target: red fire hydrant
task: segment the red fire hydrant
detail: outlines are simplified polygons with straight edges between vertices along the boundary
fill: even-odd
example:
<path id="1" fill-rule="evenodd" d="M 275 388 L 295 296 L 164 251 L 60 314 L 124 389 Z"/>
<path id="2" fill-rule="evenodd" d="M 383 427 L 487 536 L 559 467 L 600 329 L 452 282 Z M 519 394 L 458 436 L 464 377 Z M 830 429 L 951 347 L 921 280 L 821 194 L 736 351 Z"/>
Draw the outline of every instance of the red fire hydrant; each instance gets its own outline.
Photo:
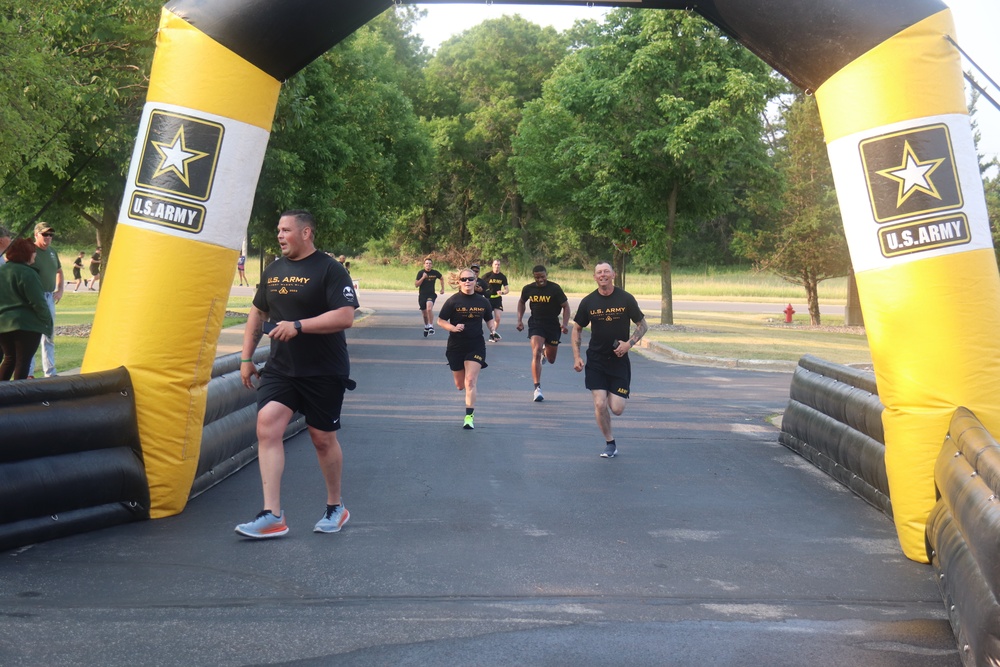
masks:
<path id="1" fill-rule="evenodd" d="M 787 304 L 789 305 L 784 309 L 785 319 L 785 323 L 792 323 L 792 317 L 795 312 L 791 304 Z"/>

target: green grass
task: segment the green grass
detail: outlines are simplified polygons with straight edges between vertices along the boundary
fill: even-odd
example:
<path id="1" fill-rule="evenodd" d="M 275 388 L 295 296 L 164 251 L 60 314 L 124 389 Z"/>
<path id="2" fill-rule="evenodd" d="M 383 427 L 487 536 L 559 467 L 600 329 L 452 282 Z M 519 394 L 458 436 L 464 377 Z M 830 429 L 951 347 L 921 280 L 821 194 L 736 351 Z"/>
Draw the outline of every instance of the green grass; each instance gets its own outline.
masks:
<path id="1" fill-rule="evenodd" d="M 793 325 L 785 325 L 778 306 L 772 316 L 735 313 L 718 313 L 675 311 L 676 331 L 651 330 L 648 338 L 687 353 L 735 359 L 797 360 L 806 352 L 837 363 L 871 363 L 865 335 L 835 328 L 842 324 L 842 318 L 823 315 L 823 327 L 809 327 L 807 314 L 796 315 Z M 701 270 L 679 270 L 673 276 L 674 298 L 681 300 L 722 300 L 771 302 L 777 305 L 804 299 L 802 288 L 785 282 L 775 276 L 748 271 L 709 268 Z M 419 267 L 395 263 L 385 264 L 351 258 L 351 272 L 362 290 L 412 291 L 414 278 Z M 98 301 L 98 293 L 87 291 L 69 291 L 57 306 L 56 326 L 92 324 Z M 67 370 L 81 367 L 88 339 L 71 336 L 56 336 L 57 369 Z M 553 268 L 549 277 L 572 295 L 583 295 L 595 289 L 591 272 L 586 270 Z M 658 298 L 660 294 L 660 276 L 629 273 L 625 287 L 636 296 Z M 821 282 L 820 305 L 845 302 L 846 279 Z M 227 309 L 239 313 L 249 313 L 252 299 L 246 295 L 230 298 Z M 512 293 L 518 294 L 521 286 L 533 280 L 530 275 L 505 271 L 510 279 Z M 253 285 L 259 275 L 259 260 L 248 256 L 246 273 Z M 232 326 L 241 322 L 240 318 L 226 317 L 223 327 Z M 658 313 L 647 313 L 650 324 L 658 323 Z M 437 266 L 446 276 L 452 268 Z M 40 369 L 40 354 L 35 363 Z"/>
<path id="2" fill-rule="evenodd" d="M 675 312 L 676 331 L 651 330 L 647 335 L 648 339 L 690 354 L 718 357 L 727 359 L 796 361 L 808 353 L 839 364 L 871 364 L 871 357 L 865 335 L 852 329 L 843 329 L 843 317 L 827 316 L 823 318 L 824 326 L 816 328 L 809 326 L 808 316 L 794 316 L 792 324 L 785 324 L 783 316 L 737 313 Z"/>

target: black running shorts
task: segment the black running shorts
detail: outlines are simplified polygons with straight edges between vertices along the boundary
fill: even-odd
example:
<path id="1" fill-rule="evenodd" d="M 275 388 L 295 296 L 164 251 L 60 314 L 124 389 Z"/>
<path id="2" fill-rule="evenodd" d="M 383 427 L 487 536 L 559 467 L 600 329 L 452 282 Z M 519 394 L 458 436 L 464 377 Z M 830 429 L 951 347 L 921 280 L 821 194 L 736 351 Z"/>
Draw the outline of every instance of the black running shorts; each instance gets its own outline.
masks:
<path id="1" fill-rule="evenodd" d="M 603 390 L 626 399 L 629 397 L 630 390 L 631 370 L 628 356 L 618 357 L 614 355 L 592 354 L 588 349 L 585 370 L 585 385 L 588 390 Z"/>
<path id="2" fill-rule="evenodd" d="M 340 419 L 345 390 L 344 380 L 331 376 L 292 377 L 269 372 L 265 368 L 257 392 L 257 400 L 258 410 L 271 401 L 276 401 L 295 411 L 303 414 L 308 425 L 321 431 L 332 432 L 341 429 Z"/>
<path id="3" fill-rule="evenodd" d="M 449 367 L 452 371 L 460 371 L 465 370 L 465 361 L 474 361 L 480 364 L 482 368 L 486 368 L 488 365 L 485 360 L 486 355 L 485 344 L 485 340 L 479 340 L 478 344 L 449 346 L 446 350 L 446 356 Z"/>
<path id="4" fill-rule="evenodd" d="M 534 323 L 529 320 L 528 329 L 528 337 L 539 336 L 543 337 L 545 346 L 558 346 L 560 343 L 562 331 L 558 321 L 554 323 L 550 322 Z"/>

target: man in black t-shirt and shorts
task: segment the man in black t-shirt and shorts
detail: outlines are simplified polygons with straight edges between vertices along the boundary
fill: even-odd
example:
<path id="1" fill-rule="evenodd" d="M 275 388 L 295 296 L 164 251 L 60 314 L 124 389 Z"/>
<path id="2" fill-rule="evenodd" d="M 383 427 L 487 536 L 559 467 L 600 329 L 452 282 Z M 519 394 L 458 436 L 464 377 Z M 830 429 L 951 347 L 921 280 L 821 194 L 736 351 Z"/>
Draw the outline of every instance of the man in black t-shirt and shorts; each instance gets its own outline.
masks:
<path id="1" fill-rule="evenodd" d="M 315 248 L 316 223 L 308 211 L 286 211 L 279 219 L 277 237 L 283 256 L 267 267 L 255 296 L 245 329 L 240 368 L 241 378 L 245 387 L 254 389 L 253 378 L 259 378 L 257 428 L 259 464 L 263 490 L 264 508 L 253 521 L 236 526 L 236 532 L 249 538 L 278 538 L 289 531 L 281 505 L 280 488 L 284 463 L 284 431 L 296 411 L 303 414 L 318 458 L 327 493 L 326 511 L 314 527 L 314 532 L 337 533 L 350 517 L 341 499 L 342 451 L 337 436 L 345 390 L 354 389 L 355 383 L 349 379 L 350 363 L 344 331 L 352 326 L 358 302 L 350 276 L 340 263 Z M 264 332 L 270 337 L 270 356 L 261 375 L 251 359 Z"/>
<path id="2" fill-rule="evenodd" d="M 433 325 L 433 306 L 436 299 L 436 281 L 440 281 L 440 293 L 444 295 L 444 280 L 442 274 L 433 268 L 433 261 L 429 257 L 424 260 L 424 268 L 418 272 L 414 285 L 419 288 L 418 295 L 418 306 L 422 314 L 424 327 L 422 336 L 426 337 L 435 333 Z"/>
<path id="3" fill-rule="evenodd" d="M 540 402 L 544 400 L 540 385 L 541 367 L 546 360 L 550 365 L 555 361 L 562 334 L 568 332 L 570 317 L 570 311 L 566 295 L 558 284 L 548 281 L 546 268 L 542 265 L 537 265 L 532 270 L 534 282 L 523 287 L 518 303 L 516 331 L 523 331 L 524 326 L 522 322 L 526 303 L 530 303 L 531 315 L 528 321 L 528 333 L 532 349 L 532 376 L 534 384 L 533 401 Z M 563 320 L 561 327 L 559 321 L 560 310 L 562 314 Z"/>
<path id="4" fill-rule="evenodd" d="M 495 330 L 498 330 L 500 324 L 503 307 L 502 296 L 509 292 L 509 288 L 507 276 L 500 271 L 500 261 L 496 258 L 492 263 L 492 270 L 481 277 L 486 282 L 487 288 L 485 293 L 489 300 L 494 312 L 494 318 Z M 491 342 L 498 342 L 501 338 L 500 334 L 496 332 L 490 335 Z"/>
<path id="5" fill-rule="evenodd" d="M 633 296 L 614 285 L 615 273 L 609 263 L 601 263 L 596 266 L 594 275 L 598 288 L 583 299 L 576 313 L 571 341 L 574 357 L 574 369 L 578 372 L 585 370 L 585 385 L 592 393 L 597 423 L 607 443 L 601 457 L 614 458 L 618 453 L 611 426 L 611 414 L 621 416 L 630 392 L 631 369 L 628 354 L 648 330 L 644 315 Z M 581 356 L 582 328 L 591 326 L 591 336 L 588 347 L 586 365 Z M 630 335 L 630 321 L 636 323 L 635 331 Z"/>

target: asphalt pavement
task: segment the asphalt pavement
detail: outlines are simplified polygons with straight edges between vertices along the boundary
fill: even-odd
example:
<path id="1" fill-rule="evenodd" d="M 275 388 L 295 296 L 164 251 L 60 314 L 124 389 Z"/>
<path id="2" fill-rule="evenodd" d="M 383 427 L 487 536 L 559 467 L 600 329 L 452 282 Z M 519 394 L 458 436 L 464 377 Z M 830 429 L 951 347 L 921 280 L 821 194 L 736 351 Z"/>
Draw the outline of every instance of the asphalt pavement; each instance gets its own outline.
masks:
<path id="1" fill-rule="evenodd" d="M 284 539 L 241 540 L 232 528 L 260 510 L 260 481 L 256 463 L 195 499 L 181 515 L 56 540 L 0 555 L 1 665 L 571 665 L 959 667 L 961 661 L 930 566 L 909 561 L 901 553 L 890 520 L 780 444 L 771 421 L 787 404 L 791 373 L 721 369 L 668 363 L 634 354 L 632 397 L 623 416 L 614 420 L 620 456 L 606 461 L 582 375 L 573 371 L 568 336 L 555 364 L 543 366 L 544 403 L 531 402 L 530 349 L 509 308 L 481 375 L 475 431 L 462 430 L 463 394 L 455 389 L 444 358 L 445 333 L 424 339 L 415 297 L 393 305 L 361 291 L 362 305 L 372 310 L 348 332 L 356 390 L 346 396 L 341 435 L 345 456 L 344 499 L 352 518 L 339 535 L 310 532 L 323 510 L 324 491 L 309 438 L 302 433 L 288 442 L 282 501 L 292 530 Z"/>

